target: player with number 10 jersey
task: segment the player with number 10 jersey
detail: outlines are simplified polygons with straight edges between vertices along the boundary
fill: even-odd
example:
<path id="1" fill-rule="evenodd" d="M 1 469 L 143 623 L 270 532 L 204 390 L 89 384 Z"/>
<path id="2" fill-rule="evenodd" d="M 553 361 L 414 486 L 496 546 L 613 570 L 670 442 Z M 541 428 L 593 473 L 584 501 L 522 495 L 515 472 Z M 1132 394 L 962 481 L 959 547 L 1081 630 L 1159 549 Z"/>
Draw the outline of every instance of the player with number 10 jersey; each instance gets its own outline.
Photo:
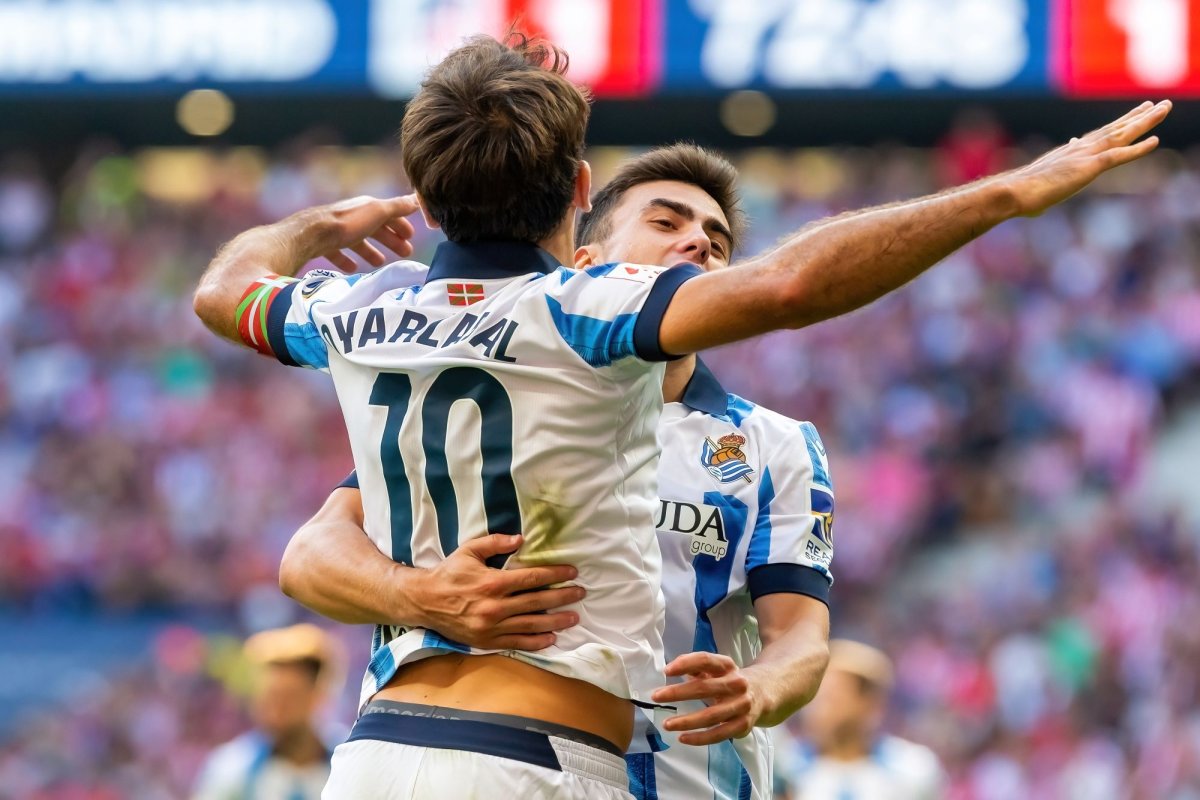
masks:
<path id="1" fill-rule="evenodd" d="M 364 498 L 365 530 L 379 549 L 397 561 L 431 568 L 465 538 L 492 531 L 522 531 L 527 541 L 509 564 L 569 563 L 579 565 L 578 583 L 589 591 L 577 626 L 561 634 L 555 646 L 536 653 L 513 651 L 506 654 L 552 672 L 591 683 L 618 697 L 637 699 L 661 682 L 663 609 L 659 587 L 661 564 L 654 536 L 656 428 L 661 407 L 664 353 L 658 348 L 658 322 L 674 290 L 701 271 L 693 267 L 661 269 L 615 263 L 581 271 L 564 268 L 538 247 L 513 243 L 463 244 L 440 244 L 424 284 L 412 285 L 412 267 L 402 263 L 360 277 L 319 270 L 298 283 L 268 278 L 247 296 L 245 320 L 252 308 L 266 326 L 258 346 L 286 363 L 329 371 L 337 389 Z M 379 636 L 362 694 L 364 703 L 388 682 L 400 665 L 428 656 L 468 649 L 431 632 L 419 629 Z"/>

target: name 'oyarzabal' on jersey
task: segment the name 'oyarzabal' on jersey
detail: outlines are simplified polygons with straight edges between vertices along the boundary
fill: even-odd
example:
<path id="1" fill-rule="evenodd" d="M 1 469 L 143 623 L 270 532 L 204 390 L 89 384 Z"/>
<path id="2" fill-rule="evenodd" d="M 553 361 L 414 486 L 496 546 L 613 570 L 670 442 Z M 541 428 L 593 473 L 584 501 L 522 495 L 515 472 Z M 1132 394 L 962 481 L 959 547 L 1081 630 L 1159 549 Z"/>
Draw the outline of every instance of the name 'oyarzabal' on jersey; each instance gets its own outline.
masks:
<path id="1" fill-rule="evenodd" d="M 409 342 L 433 348 L 444 348 L 461 341 L 479 349 L 488 358 L 499 361 L 515 362 L 517 358 L 507 355 L 507 348 L 520 323 L 503 317 L 490 321 L 488 311 L 478 316 L 465 311 L 453 328 L 440 335 L 438 329 L 445 319 L 430 319 L 428 315 L 406 308 L 388 336 L 388 324 L 383 308 L 366 309 L 360 331 L 358 323 L 360 309 L 333 316 L 329 322 L 321 326 L 321 334 L 331 347 L 338 348 L 345 354 L 353 352 L 356 347 L 361 348 L 374 344 Z"/>

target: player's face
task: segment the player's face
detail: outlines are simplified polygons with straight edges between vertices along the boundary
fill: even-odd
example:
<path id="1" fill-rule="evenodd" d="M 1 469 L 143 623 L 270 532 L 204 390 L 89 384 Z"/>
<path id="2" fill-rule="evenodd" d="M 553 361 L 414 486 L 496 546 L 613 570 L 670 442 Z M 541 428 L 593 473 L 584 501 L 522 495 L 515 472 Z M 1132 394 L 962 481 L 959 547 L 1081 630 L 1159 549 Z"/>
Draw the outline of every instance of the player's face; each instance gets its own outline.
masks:
<path id="1" fill-rule="evenodd" d="M 626 192 L 612 213 L 611 233 L 604 242 L 592 247 L 592 264 L 621 262 L 672 267 L 684 263 L 696 264 L 706 271 L 728 266 L 731 248 L 728 220 L 716 201 L 696 185 L 672 181 L 656 181 L 637 185 Z"/>
<path id="2" fill-rule="evenodd" d="M 275 738 L 288 735 L 307 725 L 319 702 L 319 693 L 309 673 L 302 669 L 288 665 L 272 665 L 263 669 L 253 700 L 252 711 L 256 724 L 268 737 Z"/>
<path id="3" fill-rule="evenodd" d="M 816 696 L 805 709 L 803 721 L 806 732 L 818 745 L 827 741 L 858 737 L 871 731 L 878 722 L 882 711 L 880 700 L 874 692 L 865 692 L 859 679 L 850 673 L 831 667 L 826 673 Z"/>

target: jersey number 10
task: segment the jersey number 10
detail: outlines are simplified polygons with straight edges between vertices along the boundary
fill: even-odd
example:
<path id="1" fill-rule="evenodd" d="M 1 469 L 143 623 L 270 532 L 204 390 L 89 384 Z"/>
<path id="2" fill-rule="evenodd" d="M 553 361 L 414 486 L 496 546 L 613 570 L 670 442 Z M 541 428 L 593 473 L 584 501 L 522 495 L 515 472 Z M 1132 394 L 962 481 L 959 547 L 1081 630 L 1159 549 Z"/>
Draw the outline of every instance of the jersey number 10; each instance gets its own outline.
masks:
<path id="1" fill-rule="evenodd" d="M 459 505 L 447 458 L 449 416 L 453 402 L 470 399 L 479 409 L 483 496 L 488 533 L 521 533 L 521 519 L 515 485 L 511 474 L 513 426 L 512 403 L 502 384 L 490 373 L 474 367 L 452 367 L 441 372 L 432 382 L 419 409 L 422 425 L 422 446 L 425 458 L 424 485 L 434 505 L 443 556 L 448 555 L 459 546 Z M 390 504 L 392 559 L 412 565 L 413 497 L 400 446 L 400 432 L 411 405 L 412 383 L 408 373 L 381 373 L 374 384 L 369 403 L 388 408 L 380 451 L 380 456 Z M 489 558 L 489 566 L 501 567 L 508 556 Z M 452 444 L 457 449 L 466 445 L 458 440 Z"/>

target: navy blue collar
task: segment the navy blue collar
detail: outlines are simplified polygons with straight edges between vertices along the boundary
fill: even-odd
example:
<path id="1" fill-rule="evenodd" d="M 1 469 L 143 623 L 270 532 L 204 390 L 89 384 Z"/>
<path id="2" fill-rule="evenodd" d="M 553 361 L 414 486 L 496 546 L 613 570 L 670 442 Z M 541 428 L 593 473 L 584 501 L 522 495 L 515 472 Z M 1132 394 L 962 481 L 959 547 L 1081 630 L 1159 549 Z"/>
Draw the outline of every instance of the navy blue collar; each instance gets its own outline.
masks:
<path id="1" fill-rule="evenodd" d="M 682 402 L 690 408 L 715 416 L 725 416 L 728 411 L 728 398 L 727 393 L 716 378 L 698 356 L 694 372 L 683 394 Z"/>
<path id="2" fill-rule="evenodd" d="M 481 280 L 513 277 L 535 272 L 550 273 L 560 268 L 558 261 L 547 252 L 533 244 L 508 241 L 488 241 L 467 243 L 444 242 L 438 245 L 426 278 L 426 282 L 447 279 L 472 279 Z"/>

